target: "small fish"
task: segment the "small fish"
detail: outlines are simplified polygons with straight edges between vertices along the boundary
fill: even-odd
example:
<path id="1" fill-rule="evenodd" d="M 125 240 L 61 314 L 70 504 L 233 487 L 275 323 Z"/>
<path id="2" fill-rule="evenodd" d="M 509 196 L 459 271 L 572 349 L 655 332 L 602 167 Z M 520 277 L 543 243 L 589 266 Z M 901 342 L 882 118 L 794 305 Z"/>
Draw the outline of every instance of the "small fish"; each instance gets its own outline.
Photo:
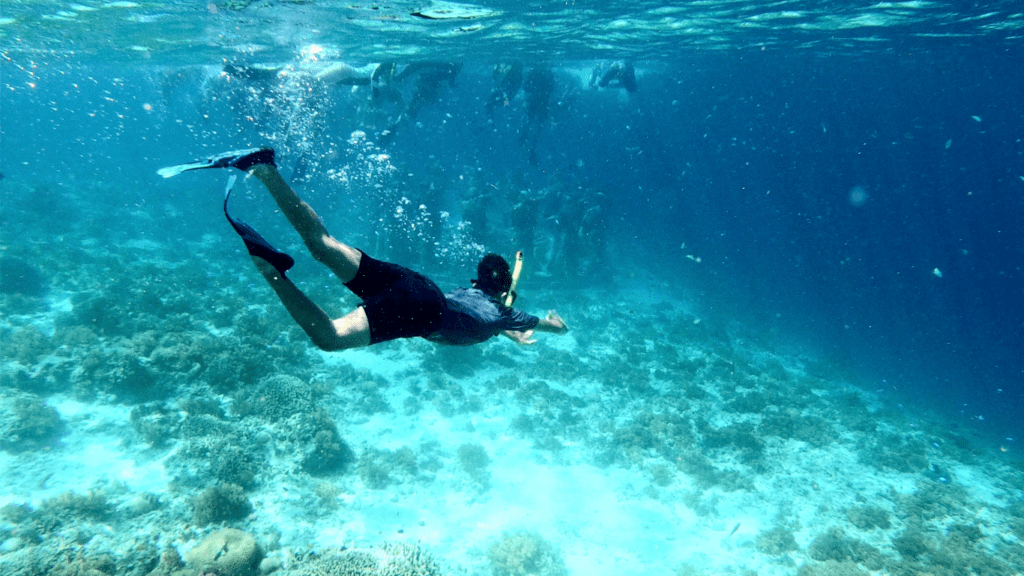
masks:
<path id="1" fill-rule="evenodd" d="M 980 116 L 974 115 L 973 114 L 972 119 L 979 123 L 982 122 L 982 118 Z"/>
<path id="2" fill-rule="evenodd" d="M 945 149 L 949 149 L 951 146 L 953 141 L 951 140 L 953 139 L 949 139 L 945 144 Z"/>
<path id="3" fill-rule="evenodd" d="M 741 523 L 737 523 L 727 537 L 727 538 L 730 537 L 736 533 L 740 527 Z"/>
<path id="4" fill-rule="evenodd" d="M 937 268 L 936 268 L 931 272 L 938 278 L 942 278 L 943 276 L 942 272 Z"/>

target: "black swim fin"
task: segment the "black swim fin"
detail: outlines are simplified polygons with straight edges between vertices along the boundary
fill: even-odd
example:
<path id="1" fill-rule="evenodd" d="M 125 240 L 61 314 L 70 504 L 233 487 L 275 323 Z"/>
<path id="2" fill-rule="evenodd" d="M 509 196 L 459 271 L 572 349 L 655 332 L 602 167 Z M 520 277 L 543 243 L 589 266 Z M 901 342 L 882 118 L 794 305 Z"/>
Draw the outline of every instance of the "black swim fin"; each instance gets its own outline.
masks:
<path id="1" fill-rule="evenodd" d="M 160 168 L 157 173 L 165 178 L 169 178 L 186 171 L 219 168 L 236 168 L 243 171 L 247 171 L 256 164 L 275 164 L 275 152 L 272 148 L 263 147 L 225 152 L 206 159 L 185 164 Z"/>
<path id="2" fill-rule="evenodd" d="M 224 202 L 224 214 L 236 232 L 242 239 L 249 253 L 265 260 L 272 265 L 284 276 L 286 271 L 294 266 L 294 259 L 289 255 L 274 248 L 258 233 L 249 225 L 232 217 L 228 210 L 228 203 L 236 178 L 233 174 L 226 188 Z"/>

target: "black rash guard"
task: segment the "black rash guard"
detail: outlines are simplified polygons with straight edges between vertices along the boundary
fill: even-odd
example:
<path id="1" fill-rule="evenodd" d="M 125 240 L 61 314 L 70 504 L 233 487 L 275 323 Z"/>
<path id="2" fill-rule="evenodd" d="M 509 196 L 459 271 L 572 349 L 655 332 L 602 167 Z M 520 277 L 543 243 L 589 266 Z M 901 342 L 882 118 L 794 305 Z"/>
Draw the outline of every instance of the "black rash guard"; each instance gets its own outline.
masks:
<path id="1" fill-rule="evenodd" d="M 439 330 L 425 337 L 430 341 L 441 344 L 456 345 L 470 345 L 482 342 L 506 330 L 523 331 L 535 328 L 539 322 L 539 318 L 516 309 L 502 306 L 478 289 L 459 288 L 445 295 L 447 306 L 443 312 Z"/>

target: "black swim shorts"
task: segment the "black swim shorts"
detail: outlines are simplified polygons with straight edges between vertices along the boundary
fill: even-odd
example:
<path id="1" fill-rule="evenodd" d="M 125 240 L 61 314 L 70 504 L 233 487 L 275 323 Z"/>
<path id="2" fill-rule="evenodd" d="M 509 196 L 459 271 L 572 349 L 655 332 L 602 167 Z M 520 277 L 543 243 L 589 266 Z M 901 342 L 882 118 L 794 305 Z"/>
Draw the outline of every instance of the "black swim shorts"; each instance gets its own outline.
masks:
<path id="1" fill-rule="evenodd" d="M 370 343 L 374 344 L 399 338 L 424 337 L 435 332 L 439 327 L 446 304 L 445 296 L 438 286 L 425 276 L 402 266 L 377 260 L 363 253 L 357 275 L 345 285 L 355 294 L 363 299 L 362 305 L 367 315 L 370 332 Z"/>

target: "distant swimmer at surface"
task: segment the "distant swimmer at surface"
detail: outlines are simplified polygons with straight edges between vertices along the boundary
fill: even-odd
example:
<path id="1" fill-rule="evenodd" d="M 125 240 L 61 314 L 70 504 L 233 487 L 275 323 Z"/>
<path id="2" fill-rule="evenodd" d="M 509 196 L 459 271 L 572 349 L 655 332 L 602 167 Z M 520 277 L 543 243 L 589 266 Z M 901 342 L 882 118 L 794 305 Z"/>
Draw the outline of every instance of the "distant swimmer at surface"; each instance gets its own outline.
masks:
<path id="1" fill-rule="evenodd" d="M 416 62 L 406 65 L 399 73 L 390 73 L 393 79 L 391 84 L 401 83 L 415 75 L 416 79 L 412 97 L 396 120 L 389 125 L 378 137 L 378 143 L 382 146 L 388 145 L 392 140 L 399 129 L 413 122 L 424 107 L 438 101 L 444 86 L 454 87 L 456 78 L 462 70 L 463 63 L 431 62 Z"/>
<path id="2" fill-rule="evenodd" d="M 495 84 L 486 103 L 486 112 L 491 115 L 495 107 L 508 107 L 521 88 L 523 80 L 523 63 L 516 62 L 511 64 L 499 64 L 494 67 L 492 74 Z"/>
<path id="3" fill-rule="evenodd" d="M 528 72 L 524 81 L 523 89 L 525 93 L 526 105 L 526 116 L 519 134 L 519 143 L 526 147 L 529 163 L 536 166 L 538 162 L 536 151 L 536 146 L 543 128 L 550 115 L 550 101 L 555 85 L 555 78 L 552 69 L 541 67 L 535 67 Z"/>
<path id="4" fill-rule="evenodd" d="M 553 309 L 543 319 L 510 307 L 515 298 L 513 274 L 507 261 L 499 255 L 487 254 L 477 265 L 477 277 L 470 288 L 460 288 L 446 295 L 427 277 L 405 267 L 377 260 L 331 236 L 319 216 L 288 185 L 276 168 L 274 151 L 270 147 L 229 152 L 201 161 L 162 169 L 157 172 L 166 178 L 191 170 L 215 168 L 234 168 L 251 174 L 265 186 L 285 216 L 301 237 L 314 258 L 328 267 L 362 302 L 356 309 L 340 318 L 333 319 L 301 291 L 285 274 L 295 264 L 291 256 L 272 247 L 250 226 L 230 216 L 228 202 L 235 177 L 229 183 L 224 198 L 224 212 L 229 222 L 242 239 L 254 263 L 295 321 L 320 349 L 331 351 L 361 347 L 400 338 L 421 337 L 439 344 L 472 345 L 501 334 L 520 344 L 533 344 L 535 331 L 562 335 L 568 332 L 568 326 Z"/>
<path id="5" fill-rule="evenodd" d="M 621 60 L 610 63 L 601 63 L 594 67 L 589 83 L 591 88 L 595 87 L 604 88 L 622 88 L 631 93 L 636 92 L 637 88 L 634 65 L 627 61 Z"/>

